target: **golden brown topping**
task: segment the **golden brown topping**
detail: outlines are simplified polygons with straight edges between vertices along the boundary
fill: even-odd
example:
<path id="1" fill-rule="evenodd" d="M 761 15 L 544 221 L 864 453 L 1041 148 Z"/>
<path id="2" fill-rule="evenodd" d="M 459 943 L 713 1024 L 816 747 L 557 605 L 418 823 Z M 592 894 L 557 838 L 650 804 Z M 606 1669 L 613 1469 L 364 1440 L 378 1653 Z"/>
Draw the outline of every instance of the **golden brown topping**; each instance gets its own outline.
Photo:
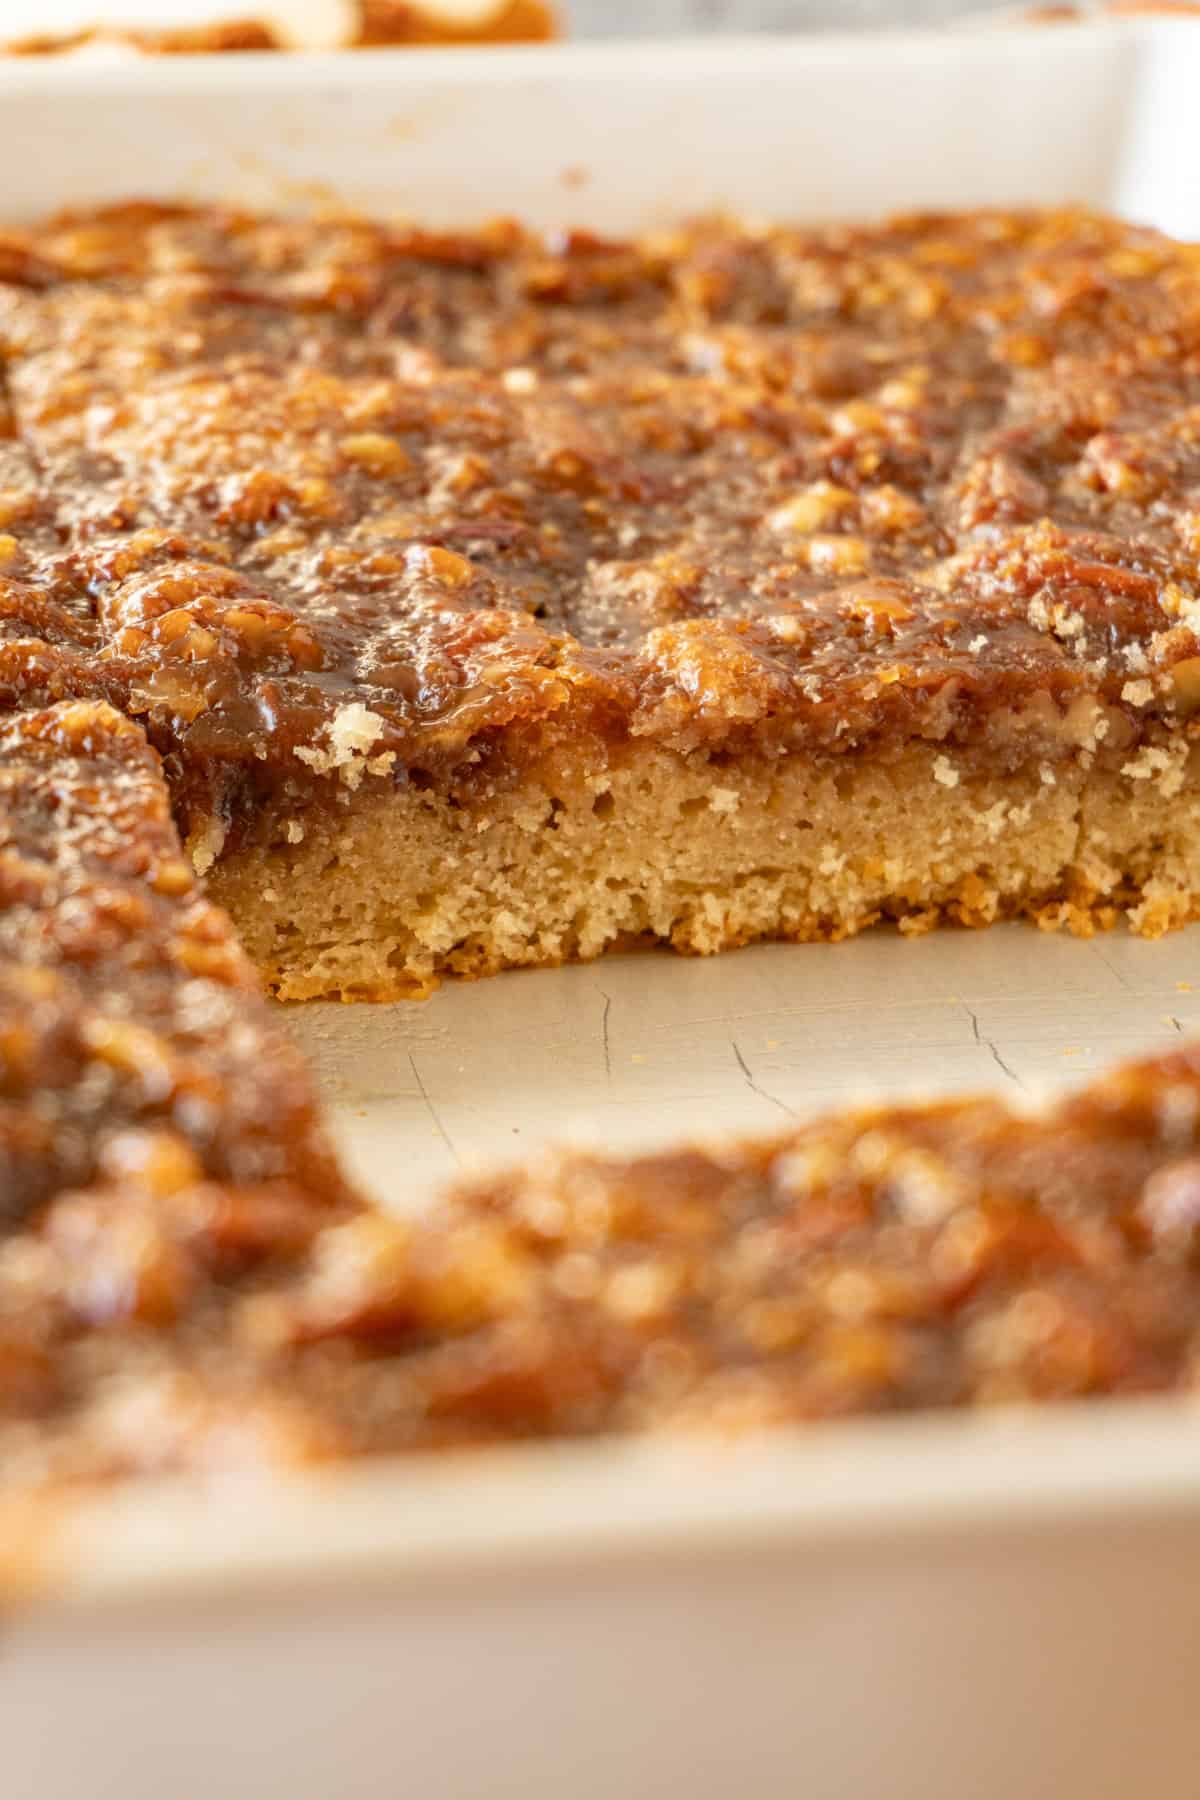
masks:
<path id="1" fill-rule="evenodd" d="M 10 717 L 0 728 L 0 1227 L 17 1222 L 62 1189 L 97 1179 L 113 1181 L 121 1192 L 156 1200 L 209 1178 L 247 1184 L 287 1179 L 332 1194 L 341 1190 L 315 1120 L 307 1080 L 279 1028 L 272 1023 L 226 920 L 202 898 L 179 852 L 159 763 L 136 724 L 103 705 L 78 702 Z"/>
<path id="2" fill-rule="evenodd" d="M 1081 703 L 1107 708 L 1112 756 L 1195 711 L 1191 666 L 1200 660 L 1200 539 L 1188 523 L 1200 503 L 1200 262 L 1192 249 L 1086 213 L 914 217 L 874 228 L 744 230 L 710 223 L 631 245 L 574 232 L 547 241 L 505 225 L 469 237 L 398 231 L 351 218 L 318 224 L 219 210 L 133 206 L 59 219 L 6 243 L 0 310 L 14 436 L 0 465 L 0 690 L 31 705 L 85 693 L 137 714 L 171 761 L 188 833 L 240 829 L 229 809 L 239 782 L 339 789 L 338 720 L 357 707 L 372 715 L 378 773 L 458 774 L 542 754 L 556 736 L 619 744 L 630 733 L 680 747 L 799 747 L 826 754 L 924 736 L 969 757 L 998 734 L 1022 738 L 1009 754 L 1076 755 Z"/>

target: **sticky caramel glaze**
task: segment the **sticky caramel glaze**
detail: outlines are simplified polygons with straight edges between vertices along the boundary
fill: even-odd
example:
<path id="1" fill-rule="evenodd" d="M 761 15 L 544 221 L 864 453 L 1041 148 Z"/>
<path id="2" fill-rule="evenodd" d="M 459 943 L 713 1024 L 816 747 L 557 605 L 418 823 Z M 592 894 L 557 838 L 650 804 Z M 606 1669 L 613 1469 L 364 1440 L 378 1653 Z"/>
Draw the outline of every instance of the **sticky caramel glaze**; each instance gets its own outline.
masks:
<path id="1" fill-rule="evenodd" d="M 153 1187 L 93 1185 L 54 1199 L 0 1243 L 0 1488 L 105 1478 L 176 1468 L 222 1469 L 526 1439 L 659 1430 L 735 1431 L 861 1414 L 1193 1390 L 1200 1344 L 1200 1052 L 1195 1048 L 1118 1071 L 1034 1120 L 987 1100 L 836 1114 L 772 1140 L 634 1158 L 547 1154 L 528 1168 L 453 1191 L 417 1223 L 369 1212 L 317 1211 L 298 1189 L 195 1189 L 165 1162 Z"/>
<path id="2" fill-rule="evenodd" d="M 306 1072 L 264 1002 L 225 917 L 202 896 L 175 833 L 160 764 L 138 726 L 100 703 L 76 702 L 0 722 L 0 1227 L 16 1223 L 70 1187 L 150 1194 L 168 1171 L 199 1188 L 209 1181 L 268 1192 L 265 1205 L 304 1207 L 345 1195 L 319 1128 Z"/>
<path id="3" fill-rule="evenodd" d="M 0 492 L 0 691 L 10 705 L 98 693 L 139 718 L 166 759 L 187 830 L 215 815 L 227 843 L 264 796 L 337 799 L 363 778 L 484 784 L 510 778 L 557 743 L 587 743 L 595 761 L 633 739 L 710 752 L 890 753 L 914 737 L 944 743 L 991 766 L 1130 747 L 1192 710 L 1200 683 L 1200 261 L 1193 249 L 1087 213 L 918 217 L 874 228 L 752 231 L 714 223 L 627 245 L 577 234 L 546 240 L 504 224 L 470 237 L 348 221 L 298 222 L 232 212 L 132 205 L 53 221 L 0 244 L 0 337 L 6 350 L 13 478 Z"/>

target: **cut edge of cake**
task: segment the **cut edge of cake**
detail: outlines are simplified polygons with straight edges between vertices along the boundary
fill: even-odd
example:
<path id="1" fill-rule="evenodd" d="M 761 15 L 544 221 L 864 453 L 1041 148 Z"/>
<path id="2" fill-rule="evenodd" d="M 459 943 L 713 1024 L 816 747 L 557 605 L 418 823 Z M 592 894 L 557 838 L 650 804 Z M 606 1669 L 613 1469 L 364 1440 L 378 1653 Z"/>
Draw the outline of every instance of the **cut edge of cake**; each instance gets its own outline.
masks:
<path id="1" fill-rule="evenodd" d="M 636 745 L 600 768 L 563 750 L 504 786 L 469 797 L 368 776 L 343 807 L 265 809 L 251 841 L 215 857 L 209 890 L 232 917 L 268 988 L 283 998 L 393 999 L 426 995 L 445 975 L 480 976 L 508 968 L 586 960 L 638 940 L 704 955 L 759 940 L 836 941 L 888 920 L 909 935 L 948 921 L 973 928 L 1014 917 L 1085 936 L 1123 920 L 1147 937 L 1184 924 L 1200 911 L 1200 751 L 1183 723 L 1126 752 L 1087 752 L 1053 762 L 1042 756 L 991 770 L 952 747 L 913 741 L 889 755 L 715 757 Z M 201 833 L 192 846 L 202 861 L 208 848 Z"/>

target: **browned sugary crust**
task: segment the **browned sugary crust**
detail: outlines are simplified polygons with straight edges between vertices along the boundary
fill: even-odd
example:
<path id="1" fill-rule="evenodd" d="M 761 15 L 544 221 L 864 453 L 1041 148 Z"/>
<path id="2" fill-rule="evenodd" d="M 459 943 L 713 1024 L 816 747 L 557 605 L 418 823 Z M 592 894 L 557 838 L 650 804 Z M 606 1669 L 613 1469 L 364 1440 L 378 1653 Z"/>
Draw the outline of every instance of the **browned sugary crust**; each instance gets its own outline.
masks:
<path id="1" fill-rule="evenodd" d="M 253 853 L 264 820 L 356 819 L 380 797 L 431 793 L 482 818 L 554 761 L 604 774 L 650 751 L 711 765 L 857 770 L 927 747 L 964 781 L 1039 771 L 1047 785 L 1096 771 L 1169 790 L 1200 696 L 1200 261 L 1194 248 L 1085 212 L 920 216 L 873 227 L 755 228 L 710 222 L 630 243 L 534 235 L 504 224 L 467 236 L 342 219 L 304 222 L 218 210 L 133 205 L 53 221 L 5 241 L 0 311 L 12 429 L 0 475 L 0 699 L 20 706 L 97 693 L 140 720 L 166 761 L 177 813 L 200 870 Z M 1043 902 L 1101 922 L 1123 908 L 1148 925 L 1189 914 L 1188 881 L 1167 901 L 1146 893 L 1139 845 L 1112 890 L 1065 866 Z M 962 896 L 933 887 L 915 908 L 904 873 L 878 911 L 952 915 Z M 980 863 L 981 916 L 1001 912 L 1007 874 Z M 850 901 L 800 929 L 833 936 L 855 927 Z M 425 982 L 424 970 L 398 967 L 395 989 Z M 495 948 L 467 952 L 483 966 L 514 960 Z M 783 916 L 753 934 L 793 931 Z M 688 940 L 684 919 L 657 934 Z"/>
<path id="2" fill-rule="evenodd" d="M 292 1184 L 313 1198 L 343 1191 L 319 1128 L 306 1072 L 258 994 L 254 975 L 222 914 L 202 895 L 171 821 L 160 764 L 138 727 L 103 704 L 80 702 L 0 720 L 0 1230 L 70 1189 L 115 1188 L 161 1166 L 176 1170 L 198 1185 L 210 1179 L 248 1188 Z"/>
<path id="3" fill-rule="evenodd" d="M 352 1216 L 357 1205 L 323 1136 L 306 1070 L 263 1001 L 226 918 L 201 894 L 172 823 L 161 765 L 138 726 L 103 704 L 78 701 L 11 716 L 0 725 L 0 1440 L 0 1486 L 22 1488 L 45 1479 L 98 1478 L 153 1464 L 155 1395 L 165 1397 L 159 1432 L 188 1437 L 187 1370 L 213 1356 L 229 1380 L 238 1373 L 237 1347 L 227 1330 L 231 1298 L 255 1279 L 278 1280 L 322 1228 Z M 269 1413 L 283 1449 L 289 1407 L 266 1381 L 225 1396 L 225 1431 L 251 1442 L 259 1412 Z M 317 1454 L 316 1426 L 304 1421 L 288 1440 Z"/>
<path id="4" fill-rule="evenodd" d="M 0 1488 L 19 1490 L 178 1469 L 282 1467 L 353 1456 L 620 1431 L 741 1431 L 862 1414 L 1194 1390 L 1200 1341 L 1200 1064 L 1194 1047 L 1108 1075 L 1038 1118 L 1020 1117 L 990 1099 L 836 1114 L 769 1140 L 635 1157 L 547 1153 L 527 1168 L 459 1188 L 414 1224 L 371 1210 L 315 1208 L 298 1192 L 199 1191 L 170 1163 L 114 1186 L 60 1196 L 0 1242 Z"/>

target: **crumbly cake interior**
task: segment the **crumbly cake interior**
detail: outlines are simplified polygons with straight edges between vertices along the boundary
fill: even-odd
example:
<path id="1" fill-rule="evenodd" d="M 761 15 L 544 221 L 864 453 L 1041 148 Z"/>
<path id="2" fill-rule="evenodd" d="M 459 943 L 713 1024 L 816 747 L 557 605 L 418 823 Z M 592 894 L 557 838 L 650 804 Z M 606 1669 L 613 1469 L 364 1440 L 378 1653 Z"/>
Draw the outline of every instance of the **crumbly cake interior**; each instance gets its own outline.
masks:
<path id="1" fill-rule="evenodd" d="M 892 918 L 904 933 L 922 932 L 944 918 L 974 928 L 1011 915 L 1085 935 L 1125 914 L 1135 929 L 1152 936 L 1190 918 L 1200 886 L 1200 762 L 1185 741 L 1170 750 L 1166 799 L 1159 769 L 1150 764 L 1143 779 L 1067 762 L 1048 785 L 1042 768 L 967 773 L 933 746 L 915 746 L 894 760 L 847 759 L 846 767 L 752 758 L 735 765 L 647 750 L 598 778 L 578 770 L 571 781 L 560 766 L 494 797 L 482 815 L 418 793 L 398 812 L 390 795 L 359 806 L 346 818 L 312 820 L 300 845 L 289 842 L 286 819 L 251 852 L 233 852 L 214 869 L 209 889 L 237 920 L 242 942 L 272 990 L 293 1001 L 335 993 L 349 1000 L 426 994 L 444 972 L 476 977 L 514 966 L 591 958 L 612 946 L 650 937 L 700 955 L 767 937 L 831 940 Z"/>
<path id="2" fill-rule="evenodd" d="M 868 228 L 756 228 L 711 222 L 626 244 L 500 225 L 471 235 L 199 209 L 129 206 L 49 222 L 3 242 L 0 321 L 10 424 L 0 477 L 0 692 L 11 705 L 100 697 L 137 719 L 161 754 L 188 849 L 282 996 L 421 993 L 441 973 L 592 954 L 634 932 L 705 951 L 758 936 L 839 937 L 883 916 L 914 924 L 1020 914 L 1086 931 L 1122 915 L 1151 932 L 1191 917 L 1199 894 L 1193 744 L 1200 691 L 1200 257 L 1156 234 L 1082 212 L 917 217 Z"/>

